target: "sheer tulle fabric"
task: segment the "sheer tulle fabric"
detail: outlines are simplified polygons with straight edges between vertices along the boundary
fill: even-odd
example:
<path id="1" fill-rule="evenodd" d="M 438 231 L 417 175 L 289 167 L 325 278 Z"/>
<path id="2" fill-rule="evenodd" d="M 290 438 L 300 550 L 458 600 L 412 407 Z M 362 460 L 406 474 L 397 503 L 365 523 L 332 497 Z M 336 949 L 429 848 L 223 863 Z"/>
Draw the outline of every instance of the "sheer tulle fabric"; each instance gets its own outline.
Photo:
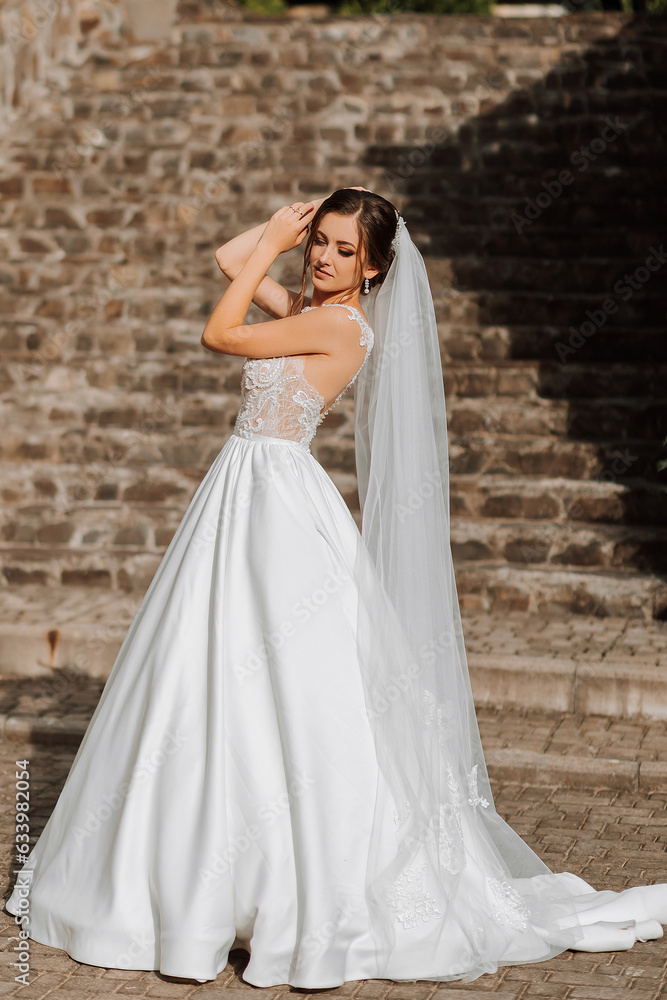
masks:
<path id="1" fill-rule="evenodd" d="M 382 810 L 377 810 L 367 878 L 367 893 L 383 976 L 395 975 L 394 955 L 401 952 L 395 901 L 409 884 L 421 922 L 417 978 L 470 980 L 503 964 L 543 960 L 569 947 L 584 946 L 581 911 L 611 898 L 570 873 L 554 874 L 495 811 L 474 710 L 450 546 L 448 446 L 445 403 L 436 320 L 425 265 L 401 218 L 398 222 L 398 250 L 384 283 L 363 302 L 376 338 L 373 353 L 357 382 L 355 396 L 355 445 L 364 544 L 359 546 L 355 576 L 360 585 L 357 642 L 368 712 L 383 778 L 396 806 L 394 849 L 387 852 Z"/>

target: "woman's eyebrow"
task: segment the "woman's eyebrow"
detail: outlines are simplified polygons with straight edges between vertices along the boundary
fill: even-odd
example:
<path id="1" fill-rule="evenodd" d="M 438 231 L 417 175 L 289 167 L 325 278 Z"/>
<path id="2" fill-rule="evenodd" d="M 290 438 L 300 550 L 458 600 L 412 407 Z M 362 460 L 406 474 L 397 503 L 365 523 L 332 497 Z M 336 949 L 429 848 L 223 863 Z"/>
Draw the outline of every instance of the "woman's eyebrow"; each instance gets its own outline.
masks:
<path id="1" fill-rule="evenodd" d="M 347 245 L 351 247 L 353 248 L 351 249 L 356 249 L 356 247 L 348 241 L 339 241 L 335 241 L 339 244 L 342 245 Z M 324 234 L 321 230 L 317 230 L 316 235 L 320 235 L 325 237 L 327 239 L 326 234 Z"/>

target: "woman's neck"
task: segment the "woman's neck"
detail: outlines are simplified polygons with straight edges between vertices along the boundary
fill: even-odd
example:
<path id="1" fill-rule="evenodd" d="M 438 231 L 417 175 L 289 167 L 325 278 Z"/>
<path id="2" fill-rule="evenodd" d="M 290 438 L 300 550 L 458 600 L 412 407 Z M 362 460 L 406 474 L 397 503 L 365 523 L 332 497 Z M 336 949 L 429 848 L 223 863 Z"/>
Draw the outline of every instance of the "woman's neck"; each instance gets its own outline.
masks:
<path id="1" fill-rule="evenodd" d="M 311 307 L 317 307 L 328 304 L 329 304 L 330 300 L 335 300 L 330 304 L 335 304 L 336 300 L 339 304 L 348 305 L 355 308 L 360 308 L 360 304 L 358 296 L 354 296 L 341 300 L 337 300 L 337 295 L 333 295 L 326 297 L 319 297 L 315 291 L 311 299 Z"/>

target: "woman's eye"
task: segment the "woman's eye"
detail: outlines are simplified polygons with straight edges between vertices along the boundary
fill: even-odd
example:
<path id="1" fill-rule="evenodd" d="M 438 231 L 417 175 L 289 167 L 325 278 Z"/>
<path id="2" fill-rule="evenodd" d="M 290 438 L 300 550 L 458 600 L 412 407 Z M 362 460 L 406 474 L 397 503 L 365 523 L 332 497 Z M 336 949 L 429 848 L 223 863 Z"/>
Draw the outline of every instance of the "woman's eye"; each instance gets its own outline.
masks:
<path id="1" fill-rule="evenodd" d="M 323 245 L 325 241 L 321 238 L 316 237 L 314 240 L 314 245 Z M 353 252 L 338 251 L 342 256 L 349 257 L 353 255 Z"/>

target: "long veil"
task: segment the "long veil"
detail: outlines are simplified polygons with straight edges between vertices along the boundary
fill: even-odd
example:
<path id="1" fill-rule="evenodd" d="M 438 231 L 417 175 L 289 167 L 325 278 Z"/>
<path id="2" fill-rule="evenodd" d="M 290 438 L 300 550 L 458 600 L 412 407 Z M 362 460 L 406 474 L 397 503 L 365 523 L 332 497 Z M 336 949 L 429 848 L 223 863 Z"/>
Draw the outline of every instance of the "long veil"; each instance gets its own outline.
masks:
<path id="1" fill-rule="evenodd" d="M 357 633 L 366 704 L 383 782 L 377 796 L 392 796 L 396 829 L 389 832 L 377 821 L 369 856 L 366 892 L 383 970 L 390 976 L 397 930 L 427 922 L 460 932 L 460 970 L 469 981 L 507 961 L 535 961 L 560 953 L 582 937 L 572 897 L 592 889 L 575 875 L 556 876 L 501 818 L 495 810 L 474 709 L 450 545 L 448 440 L 444 390 L 436 319 L 425 264 L 401 217 L 397 224 L 396 253 L 384 282 L 363 299 L 364 310 L 375 335 L 374 348 L 357 381 L 355 392 L 355 447 L 362 526 L 356 571 L 360 582 Z M 425 972 L 417 978 L 463 978 L 462 974 L 438 976 Z"/>

